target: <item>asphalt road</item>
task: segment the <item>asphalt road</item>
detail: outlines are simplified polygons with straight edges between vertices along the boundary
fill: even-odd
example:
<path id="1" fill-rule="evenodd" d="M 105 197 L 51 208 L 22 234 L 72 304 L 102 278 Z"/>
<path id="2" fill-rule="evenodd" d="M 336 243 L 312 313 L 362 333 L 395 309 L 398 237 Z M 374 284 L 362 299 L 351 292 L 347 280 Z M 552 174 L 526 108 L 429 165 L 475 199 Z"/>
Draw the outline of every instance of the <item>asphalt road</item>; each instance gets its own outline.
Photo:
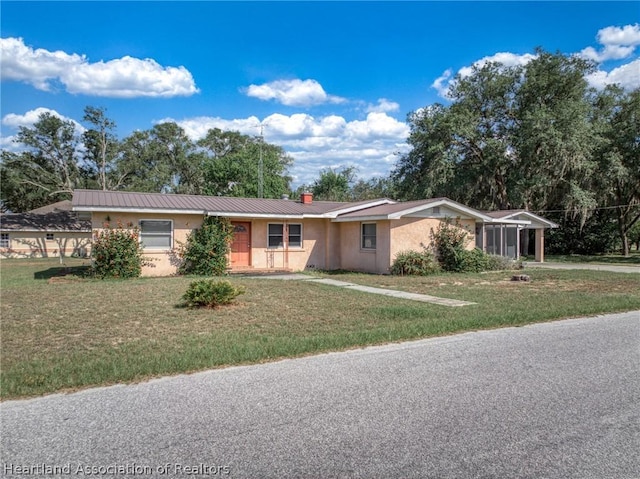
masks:
<path id="1" fill-rule="evenodd" d="M 238 367 L 152 381 L 136 385 L 94 389 L 72 394 L 1 403 L 0 411 L 2 433 L 0 475 L 7 477 L 124 477 L 379 478 L 640 478 L 640 312 L 620 314 L 472 333 L 245 367 Z"/>

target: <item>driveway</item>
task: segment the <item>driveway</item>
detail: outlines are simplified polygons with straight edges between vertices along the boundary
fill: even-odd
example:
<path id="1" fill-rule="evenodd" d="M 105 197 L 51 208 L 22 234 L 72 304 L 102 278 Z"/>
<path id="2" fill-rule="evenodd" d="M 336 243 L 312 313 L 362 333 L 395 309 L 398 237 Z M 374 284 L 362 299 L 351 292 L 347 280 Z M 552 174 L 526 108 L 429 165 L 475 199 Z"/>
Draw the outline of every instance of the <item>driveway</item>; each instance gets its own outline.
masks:
<path id="1" fill-rule="evenodd" d="M 186 477 L 290 478 L 639 478 L 640 414 L 640 311 L 627 313 L 478 332 L 243 367 L 237 367 L 157 380 L 135 385 L 109 387 L 28 400 L 4 402 L 0 406 L 2 433 L 0 475 L 23 478 L 26 467 L 41 477 Z"/>

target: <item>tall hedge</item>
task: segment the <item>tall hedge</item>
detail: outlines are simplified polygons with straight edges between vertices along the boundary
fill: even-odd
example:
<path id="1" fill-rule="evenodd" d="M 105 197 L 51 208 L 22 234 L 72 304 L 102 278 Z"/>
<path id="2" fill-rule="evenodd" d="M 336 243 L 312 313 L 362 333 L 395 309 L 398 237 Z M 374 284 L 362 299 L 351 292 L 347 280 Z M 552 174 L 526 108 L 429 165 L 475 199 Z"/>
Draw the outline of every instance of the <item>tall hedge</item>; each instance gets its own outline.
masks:
<path id="1" fill-rule="evenodd" d="M 188 235 L 186 243 L 181 248 L 180 255 L 183 261 L 179 269 L 179 274 L 191 274 L 207 276 L 218 276 L 225 273 L 228 263 L 228 256 L 233 236 L 233 226 L 228 218 L 206 216 L 200 228 L 194 230 Z"/>

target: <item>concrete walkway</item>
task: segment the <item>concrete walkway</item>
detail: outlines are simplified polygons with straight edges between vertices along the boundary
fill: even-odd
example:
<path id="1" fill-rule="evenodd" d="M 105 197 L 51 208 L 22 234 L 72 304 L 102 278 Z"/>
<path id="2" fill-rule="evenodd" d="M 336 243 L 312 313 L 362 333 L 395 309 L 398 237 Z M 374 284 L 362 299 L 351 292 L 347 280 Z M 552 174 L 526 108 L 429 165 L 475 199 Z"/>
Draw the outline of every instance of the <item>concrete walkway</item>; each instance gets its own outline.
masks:
<path id="1" fill-rule="evenodd" d="M 541 263 L 537 262 L 524 262 L 523 265 L 524 269 L 531 268 L 543 268 L 550 269 L 573 270 L 579 269 L 580 270 L 586 270 L 607 271 L 623 273 L 640 273 L 640 266 L 615 265 L 603 264 L 579 263 L 570 263 L 548 262 Z"/>
<path id="2" fill-rule="evenodd" d="M 405 292 L 394 290 L 373 287 L 365 286 L 329 279 L 309 279 L 309 281 L 334 286 L 356 290 L 358 291 L 395 297 L 399 298 L 412 300 L 455 307 L 475 304 L 476 303 L 437 297 L 421 294 Z"/>
<path id="3" fill-rule="evenodd" d="M 268 279 L 291 280 L 300 280 L 318 283 L 326 285 L 350 289 L 373 294 L 377 294 L 399 298 L 453 307 L 472 305 L 477 303 L 458 300 L 443 298 L 427 295 L 373 287 L 360 285 L 352 283 L 324 278 L 315 278 L 307 275 L 306 274 L 284 274 L 257 276 L 251 277 L 253 279 Z"/>

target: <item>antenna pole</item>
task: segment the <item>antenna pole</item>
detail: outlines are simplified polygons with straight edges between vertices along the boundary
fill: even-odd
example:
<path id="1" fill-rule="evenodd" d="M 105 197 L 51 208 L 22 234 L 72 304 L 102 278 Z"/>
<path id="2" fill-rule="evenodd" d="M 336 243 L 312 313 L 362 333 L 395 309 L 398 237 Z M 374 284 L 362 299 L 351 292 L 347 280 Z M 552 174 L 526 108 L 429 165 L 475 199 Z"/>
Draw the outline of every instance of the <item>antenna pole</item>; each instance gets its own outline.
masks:
<path id="1" fill-rule="evenodd" d="M 260 137 L 259 154 L 258 177 L 258 198 L 263 198 L 264 194 L 263 187 L 264 180 L 263 173 L 263 144 L 264 140 L 263 131 L 263 125 L 261 121 L 260 128 Z"/>

